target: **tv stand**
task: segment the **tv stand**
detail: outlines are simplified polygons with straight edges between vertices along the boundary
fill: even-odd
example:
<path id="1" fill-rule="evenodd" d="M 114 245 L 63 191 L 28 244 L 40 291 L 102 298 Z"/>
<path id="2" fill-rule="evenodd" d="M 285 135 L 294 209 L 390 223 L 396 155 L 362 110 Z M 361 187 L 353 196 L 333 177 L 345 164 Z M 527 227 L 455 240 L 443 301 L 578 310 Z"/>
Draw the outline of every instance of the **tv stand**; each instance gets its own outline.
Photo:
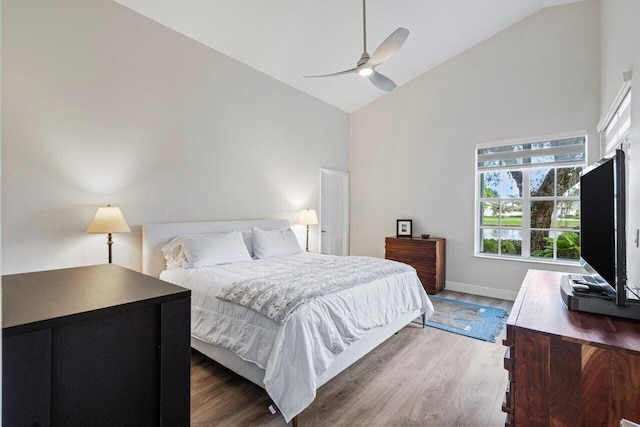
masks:
<path id="1" fill-rule="evenodd" d="M 530 269 L 516 298 L 507 323 L 506 338 L 503 342 L 508 347 L 504 362 L 509 374 L 509 383 L 502 410 L 508 413 L 505 426 L 617 426 L 622 418 L 638 422 L 640 418 L 640 322 L 622 318 L 568 310 L 563 304 L 559 290 L 563 273 Z"/>
<path id="2" fill-rule="evenodd" d="M 564 275 L 561 279 L 560 291 L 563 302 L 568 309 L 574 311 L 582 311 L 592 313 L 638 320 L 640 320 L 640 302 L 633 300 L 629 300 L 627 305 L 617 305 L 610 297 L 596 289 L 584 292 L 575 290 L 569 275 Z"/>

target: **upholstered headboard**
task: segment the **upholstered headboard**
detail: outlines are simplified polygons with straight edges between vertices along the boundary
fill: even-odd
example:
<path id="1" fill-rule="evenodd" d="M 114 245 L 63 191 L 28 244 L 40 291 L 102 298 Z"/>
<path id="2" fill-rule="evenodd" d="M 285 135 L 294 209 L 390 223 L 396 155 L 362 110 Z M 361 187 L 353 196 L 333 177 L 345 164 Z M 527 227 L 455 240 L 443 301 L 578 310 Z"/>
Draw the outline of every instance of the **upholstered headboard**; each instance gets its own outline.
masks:
<path id="1" fill-rule="evenodd" d="M 143 273 L 154 277 L 158 277 L 161 271 L 166 270 L 166 262 L 161 250 L 169 241 L 178 236 L 183 236 L 196 234 L 222 232 L 235 231 L 250 231 L 252 226 L 258 228 L 265 230 L 272 230 L 286 228 L 290 226 L 287 220 L 276 219 L 274 220 L 245 220 L 223 221 L 184 222 L 149 224 L 143 225 L 142 268 Z"/>

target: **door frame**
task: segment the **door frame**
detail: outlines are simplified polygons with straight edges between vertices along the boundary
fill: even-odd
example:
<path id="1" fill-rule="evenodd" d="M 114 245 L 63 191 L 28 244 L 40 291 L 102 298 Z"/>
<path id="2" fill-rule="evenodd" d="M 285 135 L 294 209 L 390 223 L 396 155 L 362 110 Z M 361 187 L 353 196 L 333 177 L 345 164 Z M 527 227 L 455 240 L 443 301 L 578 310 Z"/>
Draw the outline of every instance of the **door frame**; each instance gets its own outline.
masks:
<path id="1" fill-rule="evenodd" d="M 343 255 L 349 255 L 349 244 L 350 238 L 349 233 L 350 227 L 349 220 L 350 216 L 349 211 L 349 179 L 350 181 L 349 172 L 340 171 L 324 168 L 320 168 L 319 180 L 320 182 L 320 192 L 319 197 L 320 201 L 319 206 L 320 213 L 319 228 L 319 240 L 318 245 L 319 253 L 322 253 L 322 240 L 323 221 L 324 219 L 322 213 L 322 180 L 323 174 L 338 176 L 342 178 L 343 192 L 343 204 L 344 208 L 343 217 Z"/>

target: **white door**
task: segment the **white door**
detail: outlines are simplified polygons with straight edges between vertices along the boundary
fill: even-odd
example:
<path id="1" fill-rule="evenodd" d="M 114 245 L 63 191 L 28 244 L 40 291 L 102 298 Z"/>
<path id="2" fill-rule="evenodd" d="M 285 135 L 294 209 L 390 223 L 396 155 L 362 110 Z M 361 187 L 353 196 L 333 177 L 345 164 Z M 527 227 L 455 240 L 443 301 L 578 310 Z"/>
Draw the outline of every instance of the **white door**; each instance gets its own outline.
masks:
<path id="1" fill-rule="evenodd" d="M 349 251 L 349 173 L 325 169 L 321 169 L 320 173 L 321 177 L 320 226 L 321 235 L 320 242 L 320 252 L 324 254 L 337 255 L 348 255 Z"/>

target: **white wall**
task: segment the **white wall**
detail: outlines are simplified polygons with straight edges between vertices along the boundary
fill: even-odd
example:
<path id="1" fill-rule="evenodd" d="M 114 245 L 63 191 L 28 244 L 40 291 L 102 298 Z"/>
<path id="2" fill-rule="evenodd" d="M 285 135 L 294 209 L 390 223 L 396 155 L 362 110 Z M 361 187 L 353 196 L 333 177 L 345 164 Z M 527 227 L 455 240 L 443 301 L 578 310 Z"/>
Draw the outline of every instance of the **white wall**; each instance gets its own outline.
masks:
<path id="1" fill-rule="evenodd" d="M 635 231 L 640 228 L 640 0 L 601 0 L 601 59 L 601 115 L 606 114 L 623 82 L 622 73 L 629 70 L 633 71 L 635 84 L 632 88 L 631 125 L 632 123 L 630 140 L 631 150 L 627 158 L 627 166 L 629 178 L 629 193 L 627 222 L 628 226 L 628 282 L 630 286 L 640 286 L 640 250 L 635 244 Z"/>
<path id="2" fill-rule="evenodd" d="M 4 274 L 107 262 L 106 236 L 84 233 L 98 205 L 119 205 L 134 232 L 114 235 L 114 262 L 135 269 L 141 268 L 141 224 L 156 222 L 225 219 L 286 218 L 296 223 L 301 208 L 318 208 L 319 167 L 348 170 L 349 115 L 152 21 L 116 3 L 102 0 L 5 0 L 3 5 L 2 122 L 2 261 Z M 310 245 L 317 246 L 317 227 L 311 227 Z"/>
<path id="3" fill-rule="evenodd" d="M 474 258 L 474 150 L 477 143 L 588 129 L 590 139 L 590 159 L 596 159 L 598 150 L 595 132 L 600 110 L 599 89 L 599 2 L 592 0 L 543 10 L 456 57 L 373 103 L 352 114 L 350 128 L 351 216 L 351 253 L 357 255 L 384 256 L 384 236 L 395 235 L 396 218 L 414 218 L 414 235 L 426 232 L 447 239 L 447 288 L 507 298 L 513 298 L 529 268 L 568 269 L 543 264 Z"/>

